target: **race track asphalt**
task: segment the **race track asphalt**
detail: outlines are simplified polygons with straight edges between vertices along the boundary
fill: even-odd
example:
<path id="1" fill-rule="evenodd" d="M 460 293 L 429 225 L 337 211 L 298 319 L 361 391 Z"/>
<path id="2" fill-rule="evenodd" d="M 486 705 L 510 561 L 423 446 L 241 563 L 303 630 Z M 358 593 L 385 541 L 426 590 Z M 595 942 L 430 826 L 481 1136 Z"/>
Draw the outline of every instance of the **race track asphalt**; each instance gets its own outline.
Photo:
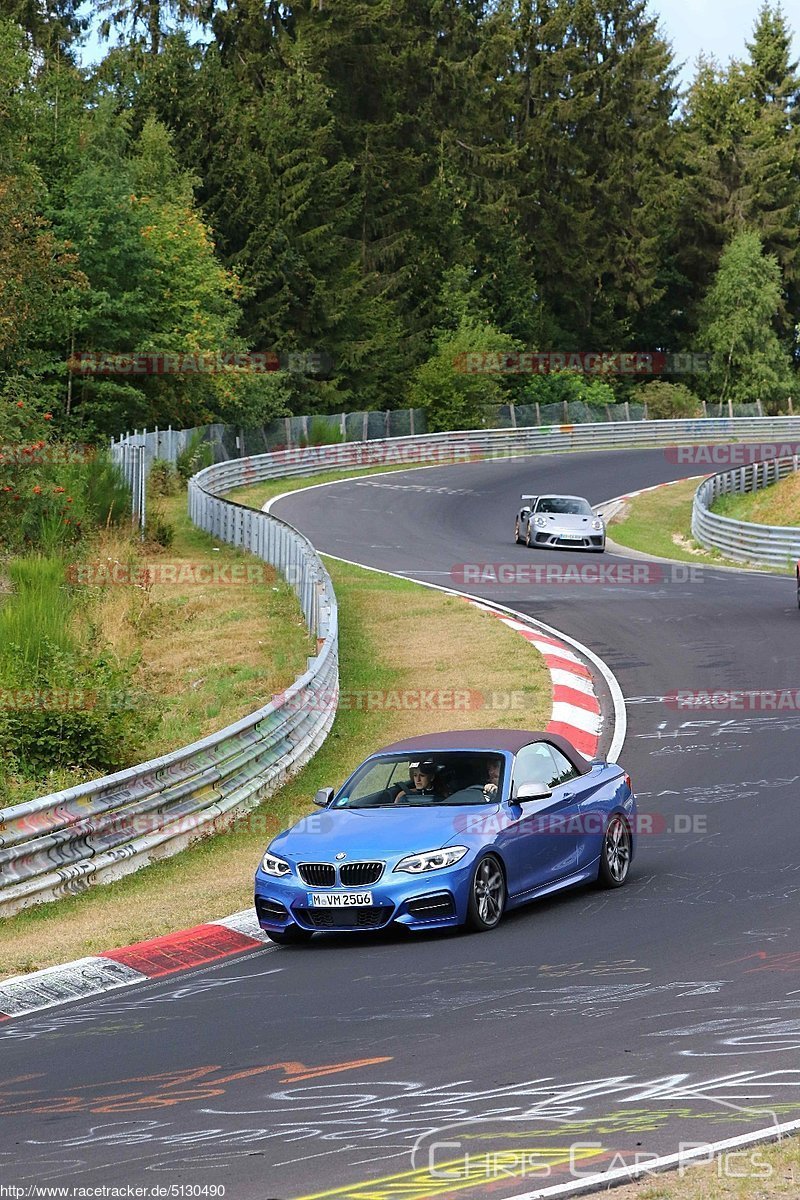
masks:
<path id="1" fill-rule="evenodd" d="M 0 1183 L 33 1186 L 173 1188 L 162 1196 L 225 1195 L 228 1200 L 290 1199 L 321 1195 L 349 1200 L 416 1200 L 435 1195 L 503 1200 L 598 1171 L 800 1118 L 800 945 L 797 931 L 800 896 L 798 709 L 682 710 L 674 693 L 797 689 L 800 624 L 792 578 L 665 566 L 615 581 L 607 569 L 631 567 L 622 557 L 528 550 L 511 542 L 518 494 L 554 491 L 583 494 L 593 502 L 695 472 L 655 450 L 491 461 L 399 472 L 312 489 L 280 500 L 272 511 L 302 529 L 322 552 L 495 600 L 554 626 L 592 648 L 615 673 L 627 701 L 628 733 L 621 756 L 654 831 L 641 837 L 630 883 L 618 892 L 579 889 L 515 912 L 489 935 L 317 937 L 308 948 L 266 948 L 213 966 L 0 1025 L 2 1056 Z M 603 564 L 605 581 L 558 583 L 555 578 L 464 584 L 463 564 L 540 565 Z M 731 1169 L 762 1172 L 758 1151 L 746 1151 Z"/>

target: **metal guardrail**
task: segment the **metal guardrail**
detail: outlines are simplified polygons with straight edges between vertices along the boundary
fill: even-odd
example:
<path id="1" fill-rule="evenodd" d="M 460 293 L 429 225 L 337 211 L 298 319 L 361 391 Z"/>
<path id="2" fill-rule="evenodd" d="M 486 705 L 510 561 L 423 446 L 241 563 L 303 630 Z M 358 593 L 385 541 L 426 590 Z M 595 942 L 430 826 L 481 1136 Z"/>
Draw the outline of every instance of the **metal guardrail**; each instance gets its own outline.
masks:
<path id="1" fill-rule="evenodd" d="M 318 655 L 309 661 L 309 669 L 280 699 L 210 737 L 152 761 L 91 782 L 0 811 L 0 915 L 6 915 L 35 902 L 77 892 L 98 881 L 113 879 L 182 848 L 189 842 L 230 822 L 236 813 L 260 801 L 303 764 L 323 741 L 333 721 L 338 682 L 337 608 L 331 582 L 312 545 L 299 532 L 275 518 L 223 499 L 231 489 L 273 478 L 290 478 L 344 468 L 458 462 L 534 454 L 739 441 L 800 440 L 800 417 L 721 418 L 460 431 L 286 450 L 218 463 L 193 476 L 189 489 L 190 516 L 198 525 L 220 539 L 249 550 L 284 573 L 298 595 L 309 630 L 317 636 Z M 132 462 L 131 483 L 142 488 L 142 471 Z M 114 457 L 124 465 L 125 451 L 117 444 Z M 148 452 L 137 455 L 147 464 Z"/>
<path id="2" fill-rule="evenodd" d="M 692 512 L 692 534 L 698 542 L 707 548 L 717 550 L 730 559 L 764 565 L 783 567 L 800 559 L 800 527 L 770 526 L 741 521 L 712 511 L 713 503 L 720 495 L 756 492 L 800 470 L 800 457 L 796 454 L 791 457 L 747 464 L 715 475 L 701 483 L 694 496 Z"/>
<path id="3" fill-rule="evenodd" d="M 547 453 L 663 447 L 732 442 L 784 442 L 795 438 L 800 444 L 800 417 L 718 418 L 579 425 L 559 425 L 512 429 L 459 431 L 274 451 L 242 460 L 230 460 L 213 468 L 227 489 L 277 478 L 289 479 L 337 470 L 398 465 L 433 465 Z"/>
<path id="4" fill-rule="evenodd" d="M 196 743 L 130 769 L 0 811 L 0 915 L 9 915 L 31 904 L 79 892 L 95 882 L 113 880 L 156 859 L 173 854 L 201 836 L 218 830 L 275 790 L 313 755 L 325 738 L 334 719 L 338 689 L 338 613 L 331 581 L 311 543 L 293 527 L 271 516 L 223 500 L 222 494 L 236 483 L 237 463 L 225 464 L 224 479 L 211 466 L 190 481 L 189 499 L 191 519 L 219 539 L 249 550 L 282 572 L 296 591 L 309 631 L 317 639 L 317 654 L 309 659 L 307 671 L 284 693 L 249 716 Z"/>

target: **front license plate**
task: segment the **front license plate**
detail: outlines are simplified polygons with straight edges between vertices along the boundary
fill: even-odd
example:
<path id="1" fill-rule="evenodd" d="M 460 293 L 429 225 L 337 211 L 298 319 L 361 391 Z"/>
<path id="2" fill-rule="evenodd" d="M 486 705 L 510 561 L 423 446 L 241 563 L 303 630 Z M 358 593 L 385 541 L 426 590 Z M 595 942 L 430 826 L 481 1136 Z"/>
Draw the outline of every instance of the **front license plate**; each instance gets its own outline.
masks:
<path id="1" fill-rule="evenodd" d="M 361 906 L 371 906 L 373 902 L 371 892 L 341 893 L 309 893 L 311 906 L 323 908 Z"/>
<path id="2" fill-rule="evenodd" d="M 579 540 L 583 540 L 584 535 L 579 533 L 572 533 L 564 532 L 559 535 L 562 539 L 567 540 L 575 541 Z"/>

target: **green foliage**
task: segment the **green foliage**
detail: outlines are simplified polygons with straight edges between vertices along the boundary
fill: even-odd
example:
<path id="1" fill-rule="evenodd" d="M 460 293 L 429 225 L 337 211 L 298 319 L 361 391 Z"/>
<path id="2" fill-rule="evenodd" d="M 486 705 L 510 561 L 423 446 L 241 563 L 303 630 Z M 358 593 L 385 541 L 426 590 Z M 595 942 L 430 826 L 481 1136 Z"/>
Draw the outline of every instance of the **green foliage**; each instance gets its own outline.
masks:
<path id="1" fill-rule="evenodd" d="M 572 371 L 557 371 L 549 373 L 533 375 L 525 385 L 520 397 L 520 403 L 533 403 L 548 404 L 581 402 L 600 409 L 616 403 L 616 396 L 613 388 L 606 379 Z"/>
<path id="2" fill-rule="evenodd" d="M 702 60 L 688 94 L 682 134 L 683 202 L 675 246 L 678 265 L 689 285 L 674 300 L 693 317 L 719 263 L 724 245 L 738 233 L 751 228 L 761 236 L 768 254 L 774 255 L 780 264 L 786 296 L 781 298 L 777 321 L 780 335 L 787 337 L 800 303 L 800 227 L 796 218 L 800 205 L 800 77 L 790 56 L 791 36 L 782 10 L 763 3 L 757 19 L 748 59 L 720 68 L 714 61 Z"/>
<path id="3" fill-rule="evenodd" d="M 176 461 L 176 470 L 181 479 L 186 483 L 195 474 L 206 467 L 211 465 L 213 461 L 213 451 L 210 443 L 204 439 L 202 430 L 195 430 L 190 436 L 184 449 L 178 453 Z"/>
<path id="4" fill-rule="evenodd" d="M 176 468 L 169 460 L 155 459 L 151 465 L 147 482 L 149 494 L 153 497 L 174 496 L 180 491 L 182 480 Z"/>
<path id="5" fill-rule="evenodd" d="M 684 384 L 674 384 L 661 380 L 654 380 L 634 388 L 631 394 L 631 400 L 636 403 L 646 405 L 649 419 L 689 418 L 703 416 L 701 403 L 695 394 Z"/>
<path id="6" fill-rule="evenodd" d="M 46 673 L 55 656 L 73 651 L 75 646 L 67 628 L 71 606 L 68 595 L 63 561 L 59 558 L 35 556 L 11 560 L 5 568 L 13 597 L 0 604 L 0 674 L 6 681 L 33 678 Z"/>
<path id="7" fill-rule="evenodd" d="M 454 380 L 438 360 L 443 336 L 456 336 L 465 321 L 491 328 L 526 349 L 615 351 L 692 346 L 709 322 L 703 303 L 731 238 L 752 229 L 779 266 L 780 295 L 772 323 L 783 347 L 791 348 L 800 313 L 800 83 L 786 18 L 779 7 L 763 3 L 745 52 L 725 67 L 702 60 L 680 111 L 673 56 L 644 0 L 444 3 L 440 0 L 299 0 L 287 5 L 189 0 L 94 0 L 105 29 L 120 39 L 92 74 L 78 71 L 70 55 L 79 22 L 75 0 L 8 0 L 0 28 L 0 391 L 40 402 L 61 432 L 88 442 L 138 426 L 185 427 L 219 421 L 251 429 L 282 415 L 407 407 L 410 387 L 426 389 L 431 409 L 473 422 L 493 399 L 577 400 L 600 409 L 630 388 L 624 380 L 565 383 L 519 378 Z M 66 358 L 86 351 L 217 356 L 246 350 L 327 353 L 334 365 L 326 378 L 295 372 L 258 373 L 235 367 L 156 374 L 69 374 Z M 774 398 L 779 390 L 755 360 L 750 366 Z"/>
<path id="8" fill-rule="evenodd" d="M 471 370 L 468 356 L 496 352 L 508 352 L 520 348 L 514 339 L 491 326 L 463 315 L 455 332 L 444 331 L 438 338 L 435 352 L 416 372 L 410 388 L 411 406 L 426 409 L 429 431 L 479 428 L 484 424 L 490 408 L 502 401 L 503 393 L 498 374 Z"/>
<path id="9" fill-rule="evenodd" d="M 0 753 L 11 769 L 23 777 L 38 778 L 55 768 L 80 767 L 104 774 L 136 759 L 141 753 L 158 717 L 158 708 L 148 696 L 145 702 L 131 691 L 128 671 L 104 656 L 94 659 L 54 653 L 48 675 L 38 677 L 38 682 L 8 689 L 7 707 L 0 714 Z"/>
<path id="10" fill-rule="evenodd" d="M 108 452 L 91 452 L 85 466 L 79 473 L 74 490 L 85 490 L 85 509 L 87 517 L 96 526 L 120 525 L 131 518 L 131 499 L 130 490 L 119 468 L 112 462 Z"/>
<path id="11" fill-rule="evenodd" d="M 145 529 L 145 539 L 165 549 L 172 545 L 175 532 L 174 527 L 165 517 L 162 511 L 157 507 L 152 507 L 147 515 Z"/>
<path id="12" fill-rule="evenodd" d="M 77 641 L 70 627 L 76 603 L 65 580 L 65 566 L 63 558 L 33 555 L 9 561 L 6 569 L 10 590 L 0 605 L 0 753 L 9 768 L 32 779 L 58 766 L 79 766 L 102 772 L 113 768 L 135 755 L 157 715 L 154 709 L 141 713 L 135 712 L 129 684 L 130 664 L 119 664 L 106 655 L 89 654 Z"/>
<path id="13" fill-rule="evenodd" d="M 42 549 L 51 554 L 73 543 L 94 527 L 123 523 L 130 514 L 131 500 L 129 488 L 106 452 L 87 444 L 57 441 L 51 437 L 52 415 L 31 399 L 15 399 L 0 392 L 0 547 L 7 553 L 25 548 Z M 12 395 L 17 396 L 20 389 L 14 388 Z"/>
<path id="14" fill-rule="evenodd" d="M 312 417 L 309 426 L 307 439 L 301 439 L 300 444 L 308 446 L 318 446 L 339 444 L 345 441 L 339 424 L 320 416 Z"/>
<path id="15" fill-rule="evenodd" d="M 773 326 L 781 302 L 781 273 L 776 258 L 763 252 L 761 240 L 756 232 L 746 231 L 735 236 L 722 254 L 719 270 L 702 306 L 698 346 L 712 355 L 709 374 L 700 378 L 706 398 L 728 403 L 760 401 L 776 409 L 784 401 L 791 387 L 791 373 L 788 355 L 783 351 Z"/>

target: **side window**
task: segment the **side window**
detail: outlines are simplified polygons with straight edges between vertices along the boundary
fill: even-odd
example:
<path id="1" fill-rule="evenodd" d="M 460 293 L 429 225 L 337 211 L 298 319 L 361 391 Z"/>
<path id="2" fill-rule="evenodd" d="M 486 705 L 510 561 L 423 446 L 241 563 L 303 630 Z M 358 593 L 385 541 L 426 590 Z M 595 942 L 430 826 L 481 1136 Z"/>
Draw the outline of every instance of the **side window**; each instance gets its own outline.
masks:
<path id="1" fill-rule="evenodd" d="M 555 788 L 579 776 L 579 772 L 569 760 L 556 747 L 548 746 L 554 762 L 554 775 L 550 783 L 551 788 Z"/>
<path id="2" fill-rule="evenodd" d="M 551 781 L 555 772 L 555 767 L 551 749 L 547 743 L 539 742 L 524 747 L 517 753 L 514 764 L 513 782 L 515 790 L 524 783 L 537 783 L 542 782 L 552 787 Z"/>

